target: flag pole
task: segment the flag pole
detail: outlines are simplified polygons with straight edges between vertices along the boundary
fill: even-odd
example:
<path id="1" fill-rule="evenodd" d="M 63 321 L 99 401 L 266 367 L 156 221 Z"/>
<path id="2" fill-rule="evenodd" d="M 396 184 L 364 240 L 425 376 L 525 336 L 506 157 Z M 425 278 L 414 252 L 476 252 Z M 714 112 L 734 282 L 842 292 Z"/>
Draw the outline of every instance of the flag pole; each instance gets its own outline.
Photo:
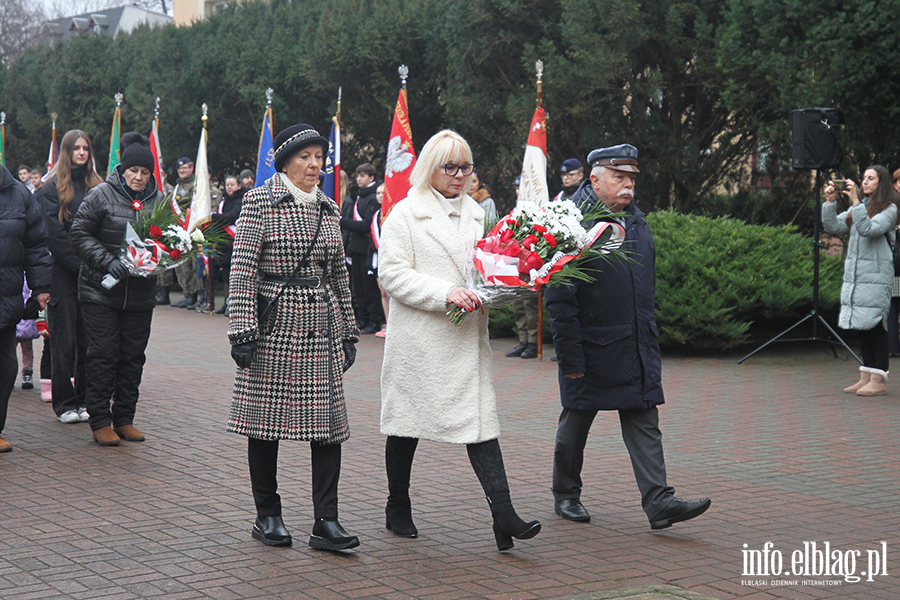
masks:
<path id="1" fill-rule="evenodd" d="M 543 308 L 544 304 L 543 295 L 543 287 L 538 292 L 538 321 L 537 326 L 538 330 L 537 341 L 537 359 L 542 362 L 543 340 Z M 542 60 L 537 60 L 535 64 L 537 79 L 537 92 L 536 109 L 542 109 L 542 86 L 543 64 Z"/>
<path id="2" fill-rule="evenodd" d="M 158 192 L 164 199 L 165 195 L 165 182 L 162 173 L 162 157 L 158 139 L 160 104 L 160 96 L 155 98 L 153 127 L 150 134 L 156 138 L 150 141 L 156 150 L 154 175 L 158 175 L 157 182 Z"/>
<path id="3" fill-rule="evenodd" d="M 56 162 L 56 158 L 54 150 L 56 146 L 56 121 L 59 115 L 55 112 L 51 113 L 52 123 L 52 136 L 48 163 L 47 172 L 48 172 L 54 167 Z"/>
<path id="4" fill-rule="evenodd" d="M 274 132 L 272 118 L 273 120 L 272 107 L 272 102 L 274 91 L 272 87 L 267 88 L 265 93 L 266 97 L 266 110 L 268 117 L 268 123 L 271 135 L 274 141 Z"/>
<path id="5" fill-rule="evenodd" d="M 204 242 L 204 249 L 207 255 L 206 268 L 206 272 L 208 284 L 208 295 L 207 304 L 209 311 L 209 315 L 214 315 L 213 296 L 214 291 L 213 288 L 212 269 L 213 261 L 215 260 L 214 253 L 210 252 L 208 248 L 207 242 Z M 202 103 L 203 114 L 201 118 L 204 136 L 208 135 L 207 132 L 207 123 L 208 119 L 207 112 L 208 108 L 206 103 Z M 271 98 L 269 95 L 267 110 L 271 110 Z M 203 174 L 208 180 L 209 176 L 208 167 L 207 172 Z M 267 96 L 271 89 L 267 90 Z"/>
<path id="6" fill-rule="evenodd" d="M 342 206 L 343 198 L 341 198 L 340 189 L 340 164 L 336 165 L 336 168 L 334 174 L 334 186 L 335 184 L 334 194 L 337 198 L 335 200 L 339 208 Z M 341 116 L 341 108 L 342 86 L 339 86 L 337 101 L 336 121 L 338 133 L 337 134 L 339 137 L 342 123 Z M 339 153 L 340 139 L 335 140 L 337 156 L 339 159 Z"/>

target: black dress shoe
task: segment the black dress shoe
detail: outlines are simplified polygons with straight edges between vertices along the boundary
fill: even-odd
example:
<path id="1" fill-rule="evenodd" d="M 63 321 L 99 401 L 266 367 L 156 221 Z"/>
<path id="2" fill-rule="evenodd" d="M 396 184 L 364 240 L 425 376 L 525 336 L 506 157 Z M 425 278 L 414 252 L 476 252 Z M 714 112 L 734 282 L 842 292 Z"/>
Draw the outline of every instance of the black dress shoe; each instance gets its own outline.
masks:
<path id="1" fill-rule="evenodd" d="M 698 500 L 685 501 L 675 497 L 660 513 L 650 520 L 651 529 L 657 530 L 670 527 L 672 524 L 692 519 L 704 513 L 711 506 L 711 501 L 708 497 Z"/>
<path id="2" fill-rule="evenodd" d="M 528 344 L 524 342 L 521 342 L 511 350 L 506 352 L 505 355 L 507 357 L 520 357 Z"/>
<path id="3" fill-rule="evenodd" d="M 360 545 L 359 538 L 347 533 L 336 519 L 329 520 L 321 519 L 316 519 L 309 541 L 309 547 L 316 549 L 332 550 L 333 551 L 354 548 Z"/>
<path id="4" fill-rule="evenodd" d="M 252 532 L 252 537 L 269 546 L 291 546 L 292 542 L 291 536 L 286 529 L 281 516 L 257 517 Z"/>
<path id="5" fill-rule="evenodd" d="M 537 358 L 537 343 L 527 343 L 525 349 L 520 353 L 520 358 L 526 359 L 530 359 Z"/>
<path id="6" fill-rule="evenodd" d="M 371 323 L 360 329 L 360 335 L 366 335 L 373 334 L 380 330 L 380 326 L 374 323 Z"/>
<path id="7" fill-rule="evenodd" d="M 568 498 L 560 500 L 555 503 L 555 512 L 564 519 L 579 522 L 586 522 L 590 521 L 590 516 L 578 498 Z"/>

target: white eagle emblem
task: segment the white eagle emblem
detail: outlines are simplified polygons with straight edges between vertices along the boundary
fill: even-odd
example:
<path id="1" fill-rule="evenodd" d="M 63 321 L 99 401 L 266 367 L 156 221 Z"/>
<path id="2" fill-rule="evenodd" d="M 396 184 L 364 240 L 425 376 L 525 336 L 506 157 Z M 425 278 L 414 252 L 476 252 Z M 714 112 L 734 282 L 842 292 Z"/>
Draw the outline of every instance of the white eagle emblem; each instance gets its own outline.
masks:
<path id="1" fill-rule="evenodd" d="M 414 160 L 414 156 L 409 150 L 409 145 L 401 142 L 400 136 L 396 136 L 390 139 L 387 151 L 387 158 L 385 170 L 385 175 L 387 179 L 395 174 L 400 173 L 408 169 Z"/>

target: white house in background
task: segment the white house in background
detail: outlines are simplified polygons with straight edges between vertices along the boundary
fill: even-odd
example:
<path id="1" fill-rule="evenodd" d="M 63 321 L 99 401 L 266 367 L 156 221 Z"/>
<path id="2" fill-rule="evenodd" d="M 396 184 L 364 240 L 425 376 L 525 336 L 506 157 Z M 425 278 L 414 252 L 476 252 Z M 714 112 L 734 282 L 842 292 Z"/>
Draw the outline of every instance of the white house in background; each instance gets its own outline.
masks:
<path id="1" fill-rule="evenodd" d="M 154 26 L 163 26 L 171 23 L 175 20 L 168 15 L 132 5 L 126 5 L 118 7 L 105 9 L 57 19 L 47 22 L 47 28 L 51 39 L 59 39 L 66 40 L 80 32 L 90 32 L 115 38 L 120 33 L 128 33 L 144 23 Z"/>
<path id="2" fill-rule="evenodd" d="M 189 26 L 192 22 L 205 19 L 213 14 L 217 10 L 229 4 L 229 0 L 172 0 L 174 19 L 177 26 Z"/>

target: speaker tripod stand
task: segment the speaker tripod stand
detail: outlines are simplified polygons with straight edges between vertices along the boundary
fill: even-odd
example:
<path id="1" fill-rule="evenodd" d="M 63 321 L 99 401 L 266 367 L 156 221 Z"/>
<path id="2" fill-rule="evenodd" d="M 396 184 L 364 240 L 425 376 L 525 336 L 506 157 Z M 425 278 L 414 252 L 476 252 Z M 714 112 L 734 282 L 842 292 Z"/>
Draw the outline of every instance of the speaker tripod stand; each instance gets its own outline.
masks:
<path id="1" fill-rule="evenodd" d="M 830 347 L 835 358 L 839 358 L 834 346 L 843 346 L 862 366 L 862 361 L 826 321 L 819 312 L 819 274 L 821 242 L 819 238 L 820 232 L 819 224 L 821 212 L 821 204 L 819 192 L 820 188 L 821 171 L 816 169 L 815 184 L 813 194 L 816 199 L 816 205 L 814 218 L 813 261 L 814 270 L 813 277 L 813 306 L 811 312 L 789 328 L 763 344 L 738 361 L 739 365 L 749 358 L 775 342 L 804 342 L 809 341 L 826 343 Z M 781 339 L 786 335 L 804 323 L 812 320 L 812 337 Z M 818 324 L 825 327 L 833 339 L 818 336 Z"/>

